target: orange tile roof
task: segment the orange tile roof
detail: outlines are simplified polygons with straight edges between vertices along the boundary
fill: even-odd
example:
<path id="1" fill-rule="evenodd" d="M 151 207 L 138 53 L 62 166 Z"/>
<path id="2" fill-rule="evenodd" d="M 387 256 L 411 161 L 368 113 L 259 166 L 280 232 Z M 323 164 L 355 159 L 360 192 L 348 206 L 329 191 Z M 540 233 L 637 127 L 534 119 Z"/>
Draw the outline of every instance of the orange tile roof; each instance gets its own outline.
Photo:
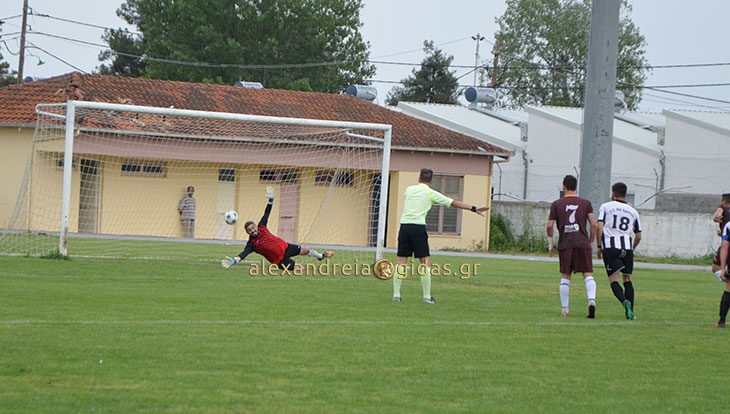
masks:
<path id="1" fill-rule="evenodd" d="M 390 124 L 393 128 L 391 144 L 396 147 L 424 148 L 479 152 L 478 146 L 493 154 L 510 155 L 510 151 L 390 109 L 346 95 L 271 89 L 255 89 L 232 86 L 100 75 L 86 75 L 75 72 L 51 78 L 0 88 L 0 124 L 34 124 L 36 119 L 35 105 L 39 103 L 61 103 L 71 99 L 85 101 L 103 102 L 186 109 L 272 116 Z"/>

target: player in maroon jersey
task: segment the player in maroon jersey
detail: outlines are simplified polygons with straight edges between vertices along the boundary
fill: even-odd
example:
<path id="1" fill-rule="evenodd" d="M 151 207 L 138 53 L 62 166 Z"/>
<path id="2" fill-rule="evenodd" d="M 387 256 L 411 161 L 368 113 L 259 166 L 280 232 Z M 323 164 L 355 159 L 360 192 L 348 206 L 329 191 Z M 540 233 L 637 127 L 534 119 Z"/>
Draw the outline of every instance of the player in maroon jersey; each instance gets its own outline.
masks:
<path id="1" fill-rule="evenodd" d="M 722 231 L 727 223 L 730 222 L 730 193 L 724 193 L 722 197 L 721 203 L 716 210 L 714 214 L 713 221 L 718 223 L 720 230 L 717 231 L 718 236 L 722 237 Z M 721 265 L 720 254 L 721 246 L 718 248 L 713 260 L 712 272 L 719 278 L 718 271 L 721 270 Z"/>
<path id="2" fill-rule="evenodd" d="M 592 244 L 596 234 L 597 225 L 590 201 L 577 196 L 577 178 L 571 175 L 566 175 L 563 180 L 563 186 L 564 196 L 552 203 L 547 226 L 547 232 L 550 242 L 550 255 L 553 255 L 553 225 L 557 225 L 559 236 L 558 246 L 561 278 L 560 287 L 560 296 L 562 308 L 562 316 L 566 317 L 570 315 L 569 308 L 569 295 L 571 275 L 574 271 L 582 273 L 586 287 L 588 300 L 588 318 L 594 318 L 596 306 L 595 300 L 596 290 L 596 284 L 593 277 L 592 256 Z M 590 222 L 590 233 L 586 229 L 586 222 Z"/>
<path id="3" fill-rule="evenodd" d="M 310 248 L 287 242 L 271 233 L 267 227 L 268 218 L 271 211 L 274 200 L 274 191 L 273 187 L 267 187 L 266 195 L 269 200 L 263 215 L 257 226 L 252 220 L 245 223 L 244 227 L 247 233 L 250 237 L 243 251 L 239 255 L 232 258 L 228 257 L 222 260 L 221 264 L 224 268 L 228 268 L 233 265 L 243 260 L 251 253 L 255 252 L 260 254 L 272 263 L 277 265 L 280 269 L 293 269 L 296 264 L 291 258 L 293 256 L 302 255 L 306 255 L 314 257 L 320 260 L 334 256 L 334 252 L 330 251 L 321 254 Z"/>

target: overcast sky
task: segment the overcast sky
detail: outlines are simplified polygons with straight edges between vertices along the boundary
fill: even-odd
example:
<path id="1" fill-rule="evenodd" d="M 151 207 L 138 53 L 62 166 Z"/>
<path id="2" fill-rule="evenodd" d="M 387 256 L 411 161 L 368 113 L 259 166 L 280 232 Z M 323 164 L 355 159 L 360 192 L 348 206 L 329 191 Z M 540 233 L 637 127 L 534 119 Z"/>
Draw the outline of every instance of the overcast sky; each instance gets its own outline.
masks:
<path id="1" fill-rule="evenodd" d="M 504 0 L 458 0 L 447 2 L 440 0 L 363 0 L 364 7 L 361 12 L 362 34 L 370 46 L 372 60 L 417 64 L 425 57 L 422 48 L 423 40 L 431 40 L 446 53 L 454 57 L 453 65 L 474 66 L 476 42 L 470 38 L 478 32 L 486 38 L 480 44 L 480 63 L 491 62 L 496 20 L 505 10 Z M 730 48 L 725 45 L 730 36 L 730 0 L 629 0 L 633 7 L 630 16 L 646 39 L 648 61 L 653 65 L 716 63 L 730 63 Z M 28 22 L 35 33 L 28 35 L 31 56 L 26 57 L 24 76 L 50 77 L 76 70 L 91 72 L 99 65 L 97 57 L 102 48 L 53 37 L 58 36 L 100 44 L 102 29 L 31 15 Z M 123 0 L 29 0 L 29 6 L 36 12 L 106 27 L 126 27 L 124 22 L 114 14 Z M 730 83 L 730 65 L 700 68 L 653 69 L 646 82 L 648 86 Z M 730 104 L 646 91 L 640 109 L 648 111 L 660 111 L 664 108 L 684 108 L 730 111 Z M 378 89 L 379 101 L 383 103 L 388 90 L 411 73 L 413 65 L 378 64 L 373 83 Z M 19 42 L 20 18 L 10 18 L 3 24 L 0 52 L 13 69 L 17 69 L 17 57 Z M 673 88 L 673 91 L 730 102 L 730 86 Z M 22 0 L 3 0 L 0 4 L 0 19 L 22 14 Z M 471 85 L 474 79 L 468 68 L 456 68 L 455 72 L 461 85 Z"/>

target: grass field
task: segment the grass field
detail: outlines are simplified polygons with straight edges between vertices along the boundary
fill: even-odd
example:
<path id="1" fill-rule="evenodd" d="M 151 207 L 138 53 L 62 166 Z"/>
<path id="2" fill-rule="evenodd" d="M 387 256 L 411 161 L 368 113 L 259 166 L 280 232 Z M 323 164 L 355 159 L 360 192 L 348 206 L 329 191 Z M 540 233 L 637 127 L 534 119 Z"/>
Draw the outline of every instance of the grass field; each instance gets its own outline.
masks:
<path id="1" fill-rule="evenodd" d="M 637 322 L 626 321 L 602 269 L 597 268 L 598 307 L 596 320 L 585 320 L 585 286 L 578 276 L 571 288 L 571 318 L 560 318 L 557 263 L 457 257 L 435 257 L 435 263 L 480 264 L 478 274 L 467 279 L 435 276 L 432 289 L 438 305 L 421 304 L 421 284 L 411 277 L 403 285 L 404 303 L 391 303 L 392 282 L 359 276 L 250 276 L 245 266 L 224 270 L 218 265 L 222 254 L 205 257 L 193 254 L 163 261 L 131 259 L 88 259 L 58 260 L 0 257 L 0 412 L 374 412 L 725 412 L 727 331 L 713 328 L 723 287 L 710 272 L 653 270 L 635 271 Z"/>

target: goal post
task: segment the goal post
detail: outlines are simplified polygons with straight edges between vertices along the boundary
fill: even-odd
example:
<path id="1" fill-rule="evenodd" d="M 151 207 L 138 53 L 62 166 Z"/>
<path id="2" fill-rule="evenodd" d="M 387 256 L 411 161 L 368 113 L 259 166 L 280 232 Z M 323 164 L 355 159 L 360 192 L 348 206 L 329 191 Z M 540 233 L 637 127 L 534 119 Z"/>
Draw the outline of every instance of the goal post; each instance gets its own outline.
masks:
<path id="1" fill-rule="evenodd" d="M 78 254 L 108 256 L 129 256 L 124 252 L 100 248 L 129 240 L 187 243 L 177 216 L 177 207 L 187 185 L 196 186 L 195 243 L 243 244 L 247 238 L 242 224 L 249 219 L 257 223 L 266 204 L 262 189 L 270 184 L 276 187 L 276 201 L 268 222 L 271 231 L 289 242 L 362 252 L 374 260 L 382 258 L 384 249 L 392 126 L 383 124 L 251 115 L 68 100 L 65 104 L 39 104 L 36 108 L 38 119 L 25 176 L 11 221 L 0 234 L 0 254 L 42 255 L 51 253 L 48 242 L 36 249 L 34 240 L 58 237 L 55 249 L 62 256 Z M 221 225 L 221 217 L 225 209 L 237 210 L 242 220 L 234 226 Z M 75 253 L 71 245 L 78 239 L 97 240 L 77 243 L 88 245 L 81 253 Z M 238 254 L 230 249 L 219 254 Z M 159 248 L 169 252 L 171 247 Z"/>

